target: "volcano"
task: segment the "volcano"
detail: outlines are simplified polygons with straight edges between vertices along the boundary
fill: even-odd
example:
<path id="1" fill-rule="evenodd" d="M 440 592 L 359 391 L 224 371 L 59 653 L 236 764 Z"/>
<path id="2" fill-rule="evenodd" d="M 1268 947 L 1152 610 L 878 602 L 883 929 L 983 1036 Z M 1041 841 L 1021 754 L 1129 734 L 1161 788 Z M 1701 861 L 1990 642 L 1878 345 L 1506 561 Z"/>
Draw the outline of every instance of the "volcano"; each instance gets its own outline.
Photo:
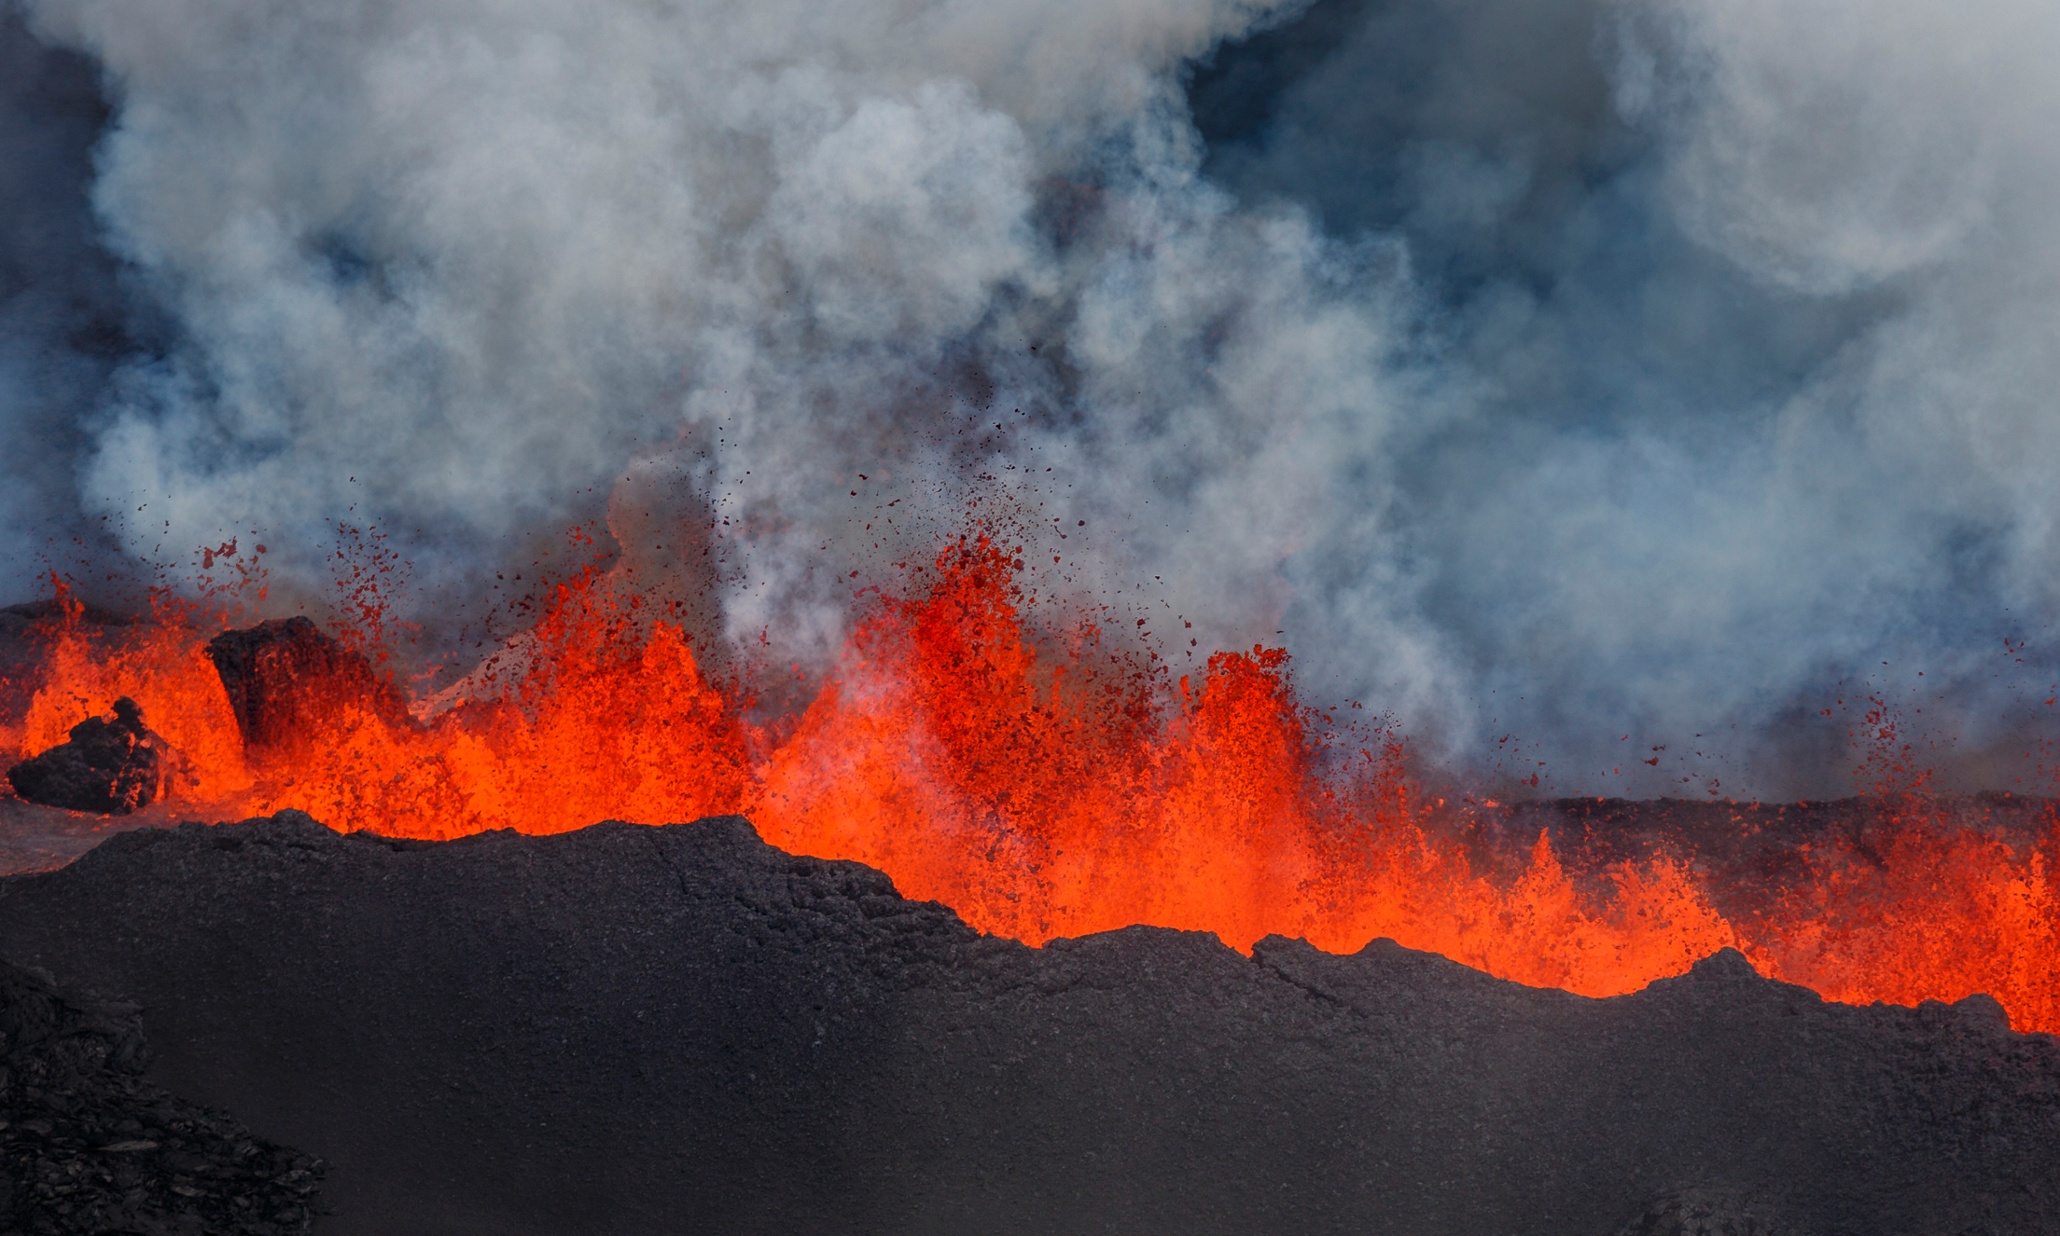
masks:
<path id="1" fill-rule="evenodd" d="M 163 798 L 137 824 L 301 810 L 339 829 L 437 841 L 502 829 L 549 835 L 610 818 L 652 823 L 741 813 L 785 851 L 871 864 L 912 896 L 944 902 L 976 929 L 1034 944 L 1140 924 L 1212 933 L 1241 952 L 1276 934 L 1347 954 L 1382 936 L 1518 981 L 1597 997 L 1632 993 L 1728 946 L 1767 974 L 1851 1003 L 1998 998 L 2019 1030 L 2060 1030 L 2060 896 L 2049 874 L 2060 859 L 2060 813 L 2042 796 L 1935 796 L 1907 779 L 1833 804 L 1505 802 L 1441 785 L 1390 722 L 1303 703 L 1280 648 L 1212 652 L 1198 670 L 1180 674 L 1150 646 L 1116 640 L 1095 615 L 1044 615 L 1019 586 L 1017 549 L 977 530 L 951 540 L 892 588 L 877 586 L 837 665 L 799 707 L 767 713 L 748 675 L 717 676 L 667 609 L 591 568 L 550 584 L 530 627 L 447 689 L 410 699 L 366 630 L 324 631 L 304 617 L 233 628 L 226 614 L 166 603 L 147 621 L 101 622 L 63 592 L 21 631 L 5 726 L 24 762 L 45 759 L 82 720 L 130 700 L 175 755 Z M 23 853 L 74 854 L 90 828 L 11 829 Z"/>
<path id="2" fill-rule="evenodd" d="M 318 1233 L 1498 1231 L 1636 1236 L 2051 1232 L 2060 1138 L 2051 799 L 1899 792 L 1814 804 L 1446 797 L 1419 780 L 1398 738 L 1300 705 L 1277 649 L 1214 655 L 1199 680 L 1078 640 L 1055 652 L 1027 624 L 1006 551 L 975 537 L 952 542 L 906 592 L 882 595 L 841 671 L 800 715 L 768 723 L 700 669 L 686 635 L 586 574 L 561 583 L 517 656 L 475 670 L 462 697 L 412 701 L 364 644 L 298 619 L 223 630 L 224 618 L 173 607 L 141 621 L 100 621 L 63 595 L 24 619 L 11 692 L 25 756 L 105 695 L 152 718 L 177 770 L 162 800 L 122 816 L 5 800 L 10 870 L 0 882 L 0 956 L 41 968 L 84 1009 L 121 1001 L 157 1054 L 147 1082 L 249 1128 L 295 1169 L 283 1231 L 305 1230 L 316 1165 L 324 1165 Z M 240 824 L 179 823 L 201 809 L 242 802 L 271 809 Z M 673 825 L 653 814 L 707 802 L 753 811 Z M 210 1196 L 259 1198 L 227 1158 Z M 618 805 L 646 822 L 580 825 Z M 124 1098 L 101 1124 L 146 1121 Z M 145 1196 L 124 1213 L 174 1223 Z"/>
<path id="3" fill-rule="evenodd" d="M 42 1232 L 1259 1231 L 1966 1236 L 2053 1228 L 2053 1040 L 2060 1027 L 2060 349 L 2058 5 L 1832 0 L 979 0 L 410 0 L 405 4 L 0 2 L 0 1067 L 1 1226 Z"/>

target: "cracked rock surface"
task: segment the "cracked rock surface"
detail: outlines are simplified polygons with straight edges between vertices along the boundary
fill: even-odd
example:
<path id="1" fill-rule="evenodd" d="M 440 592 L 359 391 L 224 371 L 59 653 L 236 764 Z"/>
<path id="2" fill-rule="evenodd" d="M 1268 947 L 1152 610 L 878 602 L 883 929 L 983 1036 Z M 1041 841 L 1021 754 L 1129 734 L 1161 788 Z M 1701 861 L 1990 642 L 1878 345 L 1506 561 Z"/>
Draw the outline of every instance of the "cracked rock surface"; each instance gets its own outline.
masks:
<path id="1" fill-rule="evenodd" d="M 137 1236 L 284 1236 L 308 1231 L 321 1164 L 309 1157 L 255 1137 L 237 1121 L 173 1097 L 138 1076 L 149 1058 L 135 1006 L 68 996 L 37 974 L 0 961 L 0 1232 L 39 1236 L 130 1234 Z"/>
<path id="2" fill-rule="evenodd" d="M 782 854 L 736 818 L 657 828 L 609 823 L 549 838 L 497 833 L 445 844 L 344 836 L 289 812 L 265 821 L 118 834 L 62 871 L 0 879 L 0 954 L 49 968 L 62 982 L 139 1000 L 158 1059 L 151 1076 L 331 1163 L 317 1233 L 1324 1233 L 1821 1236 L 1999 1236 L 2060 1231 L 2060 1044 L 2008 1030 L 1992 1000 L 1906 1009 L 1843 1007 L 1759 976 L 1729 952 L 1629 997 L 1595 1000 L 1517 986 L 1381 940 L 1351 957 L 1272 937 L 1244 958 L 1208 936 L 1139 927 L 1032 949 L 972 933 L 945 907 L 903 900 L 876 870 Z"/>
<path id="3" fill-rule="evenodd" d="M 5 775 L 14 792 L 28 802 L 75 811 L 127 816 L 160 798 L 176 758 L 164 739 L 144 725 L 140 707 L 129 698 L 115 700 L 113 718 L 88 717 L 72 727 L 67 741 L 14 765 Z"/>

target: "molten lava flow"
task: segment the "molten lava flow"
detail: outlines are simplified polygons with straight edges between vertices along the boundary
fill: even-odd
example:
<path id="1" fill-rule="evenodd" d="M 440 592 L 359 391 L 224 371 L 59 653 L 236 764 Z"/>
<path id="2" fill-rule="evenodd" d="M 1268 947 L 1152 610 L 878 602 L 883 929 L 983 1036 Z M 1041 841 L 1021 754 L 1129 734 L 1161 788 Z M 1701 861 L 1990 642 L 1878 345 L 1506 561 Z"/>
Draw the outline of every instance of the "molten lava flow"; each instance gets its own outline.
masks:
<path id="1" fill-rule="evenodd" d="M 205 655 L 199 609 L 155 596 L 149 621 L 105 626 L 87 624 L 83 605 L 57 580 L 54 613 L 38 631 L 43 647 L 39 676 L 23 715 L 0 719 L 0 743 L 23 756 L 47 750 L 65 741 L 69 729 L 85 716 L 110 713 L 117 698 L 134 698 L 150 723 L 182 758 L 174 773 L 170 792 L 193 804 L 232 802 L 254 784 L 244 762 L 242 740 L 215 668 Z"/>
<path id="2" fill-rule="evenodd" d="M 1818 837 L 1787 852 L 1780 877 L 1717 888 L 1688 843 L 1570 870 L 1543 833 L 1503 872 L 1466 843 L 1466 810 L 1423 798 L 1392 733 L 1354 731 L 1297 703 L 1283 651 L 1217 652 L 1198 681 L 1172 676 L 1152 654 L 1113 647 L 1090 621 L 1038 636 L 1014 581 L 1021 562 L 982 536 L 949 544 L 902 595 L 885 597 L 859 622 L 842 661 L 798 719 L 755 725 L 740 692 L 708 681 L 684 633 L 589 570 L 556 586 L 537 625 L 463 683 L 455 706 L 418 720 L 362 691 L 318 701 L 326 730 L 315 742 L 247 748 L 205 643 L 214 628 L 197 611 L 162 603 L 150 622 L 93 628 L 61 593 L 30 704 L 0 739 L 25 755 L 62 741 L 69 726 L 127 694 L 183 756 L 182 812 L 223 816 L 299 807 L 338 827 L 440 839 L 496 828 L 553 833 L 609 817 L 661 822 L 737 811 L 751 816 L 768 841 L 795 852 L 867 862 L 888 871 L 905 894 L 947 902 L 976 928 L 1037 942 L 1140 922 L 1214 932 L 1241 950 L 1273 932 L 1344 952 L 1383 935 L 1522 982 L 1596 995 L 1627 993 L 1728 945 L 1741 948 L 1764 970 L 1844 1001 L 1954 999 L 1981 990 L 2003 999 L 2019 1029 L 2060 1030 L 2060 890 L 2054 889 L 2055 835 L 2030 848 L 1955 826 L 1904 792 L 1871 835 Z"/>
<path id="3" fill-rule="evenodd" d="M 1995 837 L 1959 826 L 1921 798 L 1893 803 L 1878 839 L 1845 837 L 1800 854 L 1804 872 L 1762 911 L 1741 917 L 1740 932 L 1759 946 L 1751 951 L 1763 969 L 1840 1001 L 1913 1004 L 1928 998 L 1954 1000 L 1978 991 L 2002 1001 L 2017 1029 L 2060 1031 L 2060 893 L 2051 876 L 2060 853 L 2060 828 L 2052 828 L 2041 844 L 2022 854 Z"/>
<path id="4" fill-rule="evenodd" d="M 1383 934 L 1528 982 L 1595 992 L 1629 991 L 1734 941 L 1673 865 L 1606 873 L 1607 897 L 1580 896 L 1542 843 L 1531 871 L 1511 889 L 1474 875 L 1460 854 L 1424 830 L 1394 744 L 1364 750 L 1340 770 L 1290 692 L 1283 652 L 1216 653 L 1202 680 L 1165 693 L 1155 664 L 1100 652 L 1092 627 L 1079 629 L 1061 653 L 1042 654 L 1028 643 L 1006 560 L 993 546 L 971 541 L 946 551 L 925 594 L 887 603 L 858 633 L 839 680 L 819 697 L 798 731 L 768 762 L 755 815 L 768 841 L 802 852 L 855 858 L 888 870 L 907 894 L 945 901 L 980 928 L 1036 942 L 1142 922 L 1214 932 L 1239 949 L 1275 932 L 1343 951 Z"/>

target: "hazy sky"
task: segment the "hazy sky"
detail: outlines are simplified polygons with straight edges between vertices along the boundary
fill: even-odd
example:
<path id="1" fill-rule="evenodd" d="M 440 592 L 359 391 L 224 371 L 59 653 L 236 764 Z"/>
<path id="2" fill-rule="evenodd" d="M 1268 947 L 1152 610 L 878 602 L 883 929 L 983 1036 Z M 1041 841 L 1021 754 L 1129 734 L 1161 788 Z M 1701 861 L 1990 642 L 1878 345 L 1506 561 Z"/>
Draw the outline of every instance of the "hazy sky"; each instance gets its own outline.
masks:
<path id="1" fill-rule="evenodd" d="M 872 579 L 962 523 L 969 499 L 1045 532 L 1026 582 L 1040 593 L 1163 615 L 1168 652 L 1286 643 L 1306 695 L 1393 708 L 1428 750 L 1465 768 L 1543 769 L 1560 792 L 1828 793 L 1844 786 L 1840 700 L 1887 692 L 1963 779 L 2003 784 L 2054 691 L 2060 331 L 2060 8 L 2008 0 L 1322 0 L 1312 7 L 1212 0 L 702 0 L 416 0 L 26 0 L 0 29 L 0 600 L 28 598 L 53 560 L 146 576 L 232 535 L 264 537 L 285 600 L 326 585 L 335 521 L 377 524 L 412 560 L 427 617 L 477 609 L 493 579 L 578 520 L 610 519 L 629 556 L 655 571 L 718 544 L 709 624 L 826 664 L 850 614 L 851 571 Z"/>

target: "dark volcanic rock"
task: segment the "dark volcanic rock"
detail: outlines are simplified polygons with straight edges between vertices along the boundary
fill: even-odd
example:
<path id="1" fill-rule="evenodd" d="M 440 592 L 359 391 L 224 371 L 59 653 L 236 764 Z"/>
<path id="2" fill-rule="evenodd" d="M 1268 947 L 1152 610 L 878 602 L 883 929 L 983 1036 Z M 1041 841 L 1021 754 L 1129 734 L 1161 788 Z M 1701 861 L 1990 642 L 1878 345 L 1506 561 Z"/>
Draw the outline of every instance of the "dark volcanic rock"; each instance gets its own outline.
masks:
<path id="1" fill-rule="evenodd" d="M 258 753 L 290 753 L 297 744 L 319 742 L 352 710 L 376 716 L 392 724 L 407 724 L 406 704 L 391 684 L 381 681 L 366 658 L 339 645 L 306 617 L 298 616 L 221 634 L 210 641 L 206 649 L 220 676 L 247 747 Z"/>
<path id="2" fill-rule="evenodd" d="M 113 719 L 90 717 L 71 728 L 68 741 L 15 765 L 6 775 L 16 794 L 29 802 L 106 815 L 125 815 L 149 805 L 161 795 L 174 758 L 167 742 L 144 725 L 140 708 L 128 698 L 115 701 Z"/>
<path id="3" fill-rule="evenodd" d="M 1752 1202 L 1718 1192 L 1693 1190 L 1661 1197 L 1633 1222 L 1621 1230 L 1618 1236 L 1788 1236 L 1794 1229 Z"/>
<path id="4" fill-rule="evenodd" d="M 148 1058 L 136 1006 L 68 998 L 43 977 L 0 961 L 0 1231 L 28 1236 L 101 1236 L 109 1233 L 250 1236 L 307 1232 L 321 1165 L 313 1159 L 253 1137 L 236 1121 L 172 1097 L 138 1076 Z"/>
<path id="5" fill-rule="evenodd" d="M 1385 941 L 1346 957 L 1272 937 L 1245 959 L 1206 936 L 1137 928 L 1032 949 L 976 935 L 940 905 L 902 901 L 877 871 L 781 854 L 737 818 L 655 829 L 611 823 L 554 838 L 492 834 L 441 845 L 339 835 L 290 813 L 269 821 L 118 835 L 60 872 L 0 880 L 0 952 L 146 1004 L 157 1079 L 332 1162 L 319 1231 L 338 1233 L 1285 1233 L 1854 1236 L 2060 1231 L 2060 1045 L 2007 1030 L 1988 1005 L 1852 1008 L 1759 977 L 1733 953 L 1623 999 L 1594 1000 L 1513 985 Z"/>

